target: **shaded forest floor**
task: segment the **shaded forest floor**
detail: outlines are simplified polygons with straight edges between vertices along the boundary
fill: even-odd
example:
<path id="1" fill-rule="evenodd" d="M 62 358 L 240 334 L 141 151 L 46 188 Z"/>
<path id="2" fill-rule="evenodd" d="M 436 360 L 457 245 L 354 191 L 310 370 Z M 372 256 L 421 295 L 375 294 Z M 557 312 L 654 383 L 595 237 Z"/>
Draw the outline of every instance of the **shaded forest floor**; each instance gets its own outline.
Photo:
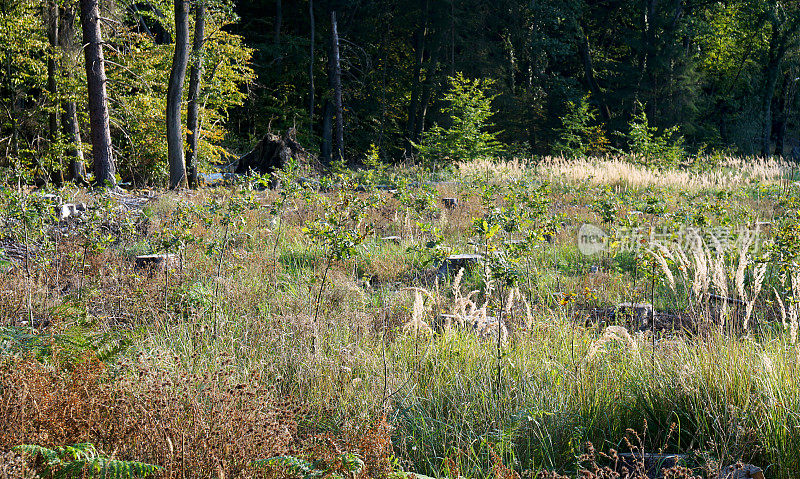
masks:
<path id="1" fill-rule="evenodd" d="M 652 170 L 621 160 L 548 161 L 540 164 L 475 162 L 438 175 L 391 167 L 302 181 L 288 171 L 277 190 L 262 189 L 267 179 L 239 178 L 234 184 L 179 193 L 145 192 L 102 194 L 73 189 L 44 193 L 3 190 L 0 292 L 0 453 L 22 443 L 52 447 L 89 441 L 111 456 L 157 464 L 163 477 L 278 477 L 293 475 L 285 460 L 265 465 L 257 460 L 281 456 L 309 460 L 320 474 L 399 478 L 405 471 L 437 477 L 534 477 L 552 471 L 569 476 L 614 477 L 612 470 L 622 471 L 619 453 L 665 453 L 682 455 L 669 477 L 717 477 L 721 467 L 741 461 L 760 467 L 769 478 L 792 478 L 800 468 L 800 396 L 797 335 L 800 288 L 798 217 L 800 191 L 787 164 L 743 159 L 724 162 L 706 170 Z M 11 452 L 1 477 L 31 477 Z M 621 477 L 647 477 L 647 467 L 632 467 Z"/>

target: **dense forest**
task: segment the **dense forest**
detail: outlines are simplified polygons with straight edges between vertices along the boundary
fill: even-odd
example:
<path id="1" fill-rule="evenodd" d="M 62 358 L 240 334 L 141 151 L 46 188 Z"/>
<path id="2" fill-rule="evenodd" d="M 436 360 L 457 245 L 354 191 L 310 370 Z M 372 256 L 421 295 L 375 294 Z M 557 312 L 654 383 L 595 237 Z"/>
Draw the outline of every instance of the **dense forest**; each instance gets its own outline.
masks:
<path id="1" fill-rule="evenodd" d="M 1 0 L 0 5 L 0 163 L 15 181 L 88 181 L 167 185 L 194 184 L 195 171 L 232 162 L 270 131 L 282 133 L 294 127 L 299 144 L 323 160 L 341 160 L 354 166 L 370 158 L 391 161 L 432 157 L 453 160 L 476 155 L 531 157 L 550 154 L 569 156 L 648 151 L 659 157 L 677 146 L 682 155 L 789 155 L 798 142 L 797 82 L 800 77 L 800 3 L 782 0 L 409 0 L 307 0 Z M 453 145 L 473 136 L 473 145 Z M 663 149 L 645 149 L 654 143 Z"/>

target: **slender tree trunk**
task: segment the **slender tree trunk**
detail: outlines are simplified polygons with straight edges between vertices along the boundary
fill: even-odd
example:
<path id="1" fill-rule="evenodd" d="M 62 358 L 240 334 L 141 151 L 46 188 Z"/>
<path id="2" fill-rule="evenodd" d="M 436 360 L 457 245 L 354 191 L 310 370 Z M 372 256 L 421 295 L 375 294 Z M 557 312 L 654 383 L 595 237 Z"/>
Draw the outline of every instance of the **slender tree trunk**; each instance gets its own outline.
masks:
<path id="1" fill-rule="evenodd" d="M 323 163 L 326 167 L 330 166 L 332 155 L 332 127 L 333 107 L 330 100 L 326 100 L 324 104 L 322 129 L 323 133 L 323 138 L 321 150 L 321 155 Z"/>
<path id="2" fill-rule="evenodd" d="M 450 0 L 450 37 L 451 42 L 450 49 L 450 76 L 455 76 L 455 10 L 454 6 L 455 0 Z M 512 66 L 511 83 L 512 93 L 514 90 L 514 66 L 513 45 L 509 37 L 509 44 L 511 44 L 510 57 Z"/>
<path id="3" fill-rule="evenodd" d="M 598 102 L 601 115 L 604 121 L 608 121 L 610 118 L 610 112 L 604 100 L 602 92 L 595 78 L 593 68 L 593 63 L 590 49 L 588 36 L 584 33 L 579 46 L 579 50 L 584 68 L 584 75 L 589 89 L 597 102 Z"/>
<path id="4" fill-rule="evenodd" d="M 183 139 L 181 128 L 181 103 L 188 58 L 188 38 L 189 34 L 188 21 L 188 0 L 174 0 L 176 39 L 167 95 L 166 122 L 166 130 L 168 153 L 169 173 L 169 189 L 176 189 L 186 185 L 186 166 L 184 158 Z"/>
<path id="5" fill-rule="evenodd" d="M 421 74 L 423 65 L 426 34 L 426 28 L 424 27 L 418 30 L 415 35 L 415 63 L 412 75 L 413 85 L 408 109 L 406 129 L 406 140 L 405 155 L 410 156 L 413 151 L 413 147 L 412 143 L 417 122 L 417 113 L 419 108 L 420 98 L 422 87 Z"/>
<path id="6" fill-rule="evenodd" d="M 654 65 L 657 54 L 656 40 L 657 22 L 657 16 L 656 7 L 659 0 L 647 0 L 648 18 L 647 31 L 646 58 L 644 66 L 647 82 L 647 102 L 646 107 L 649 117 L 652 121 L 656 118 L 658 109 L 658 97 L 656 94 L 657 86 L 657 82 Z"/>
<path id="7" fill-rule="evenodd" d="M 107 79 L 105 72 L 102 46 L 103 42 L 99 22 L 99 13 L 98 0 L 80 0 L 81 20 L 87 81 L 89 116 L 91 133 L 94 171 L 96 184 L 100 186 L 115 187 L 116 183 L 109 119 L 106 88 Z"/>
<path id="8" fill-rule="evenodd" d="M 761 100 L 762 118 L 761 151 L 763 156 L 770 155 L 770 148 L 772 132 L 772 104 L 778 79 L 780 74 L 781 66 L 789 48 L 795 41 L 795 37 L 800 29 L 800 16 L 796 12 L 797 17 L 787 24 L 782 31 L 780 21 L 772 19 L 771 24 L 771 32 L 769 50 L 764 71 L 765 82 Z"/>
<path id="9" fill-rule="evenodd" d="M 8 116 L 11 123 L 11 128 L 12 132 L 11 139 L 11 155 L 15 161 L 15 167 L 19 166 L 18 164 L 19 146 L 19 142 L 18 138 L 19 134 L 17 122 L 18 114 L 18 94 L 17 89 L 12 80 L 12 55 L 10 49 L 6 55 L 4 68 L 5 67 L 6 90 L 10 96 L 10 108 L 8 111 Z"/>
<path id="10" fill-rule="evenodd" d="M 314 71 L 315 55 L 315 17 L 314 13 L 313 0 L 309 0 L 310 33 L 310 51 L 309 74 L 309 124 L 309 128 L 313 131 L 314 121 L 315 99 Z"/>
<path id="11" fill-rule="evenodd" d="M 414 142 L 420 143 L 425 126 L 425 122 L 427 114 L 427 109 L 431 101 L 433 90 L 433 78 L 438 67 L 438 63 L 437 61 L 426 74 L 427 78 L 422 90 L 422 94 L 420 102 L 419 112 L 415 115 L 416 121 L 414 128 L 412 137 Z"/>
<path id="12" fill-rule="evenodd" d="M 56 55 L 58 51 L 59 10 L 55 0 L 49 0 L 48 7 L 48 33 L 49 53 L 47 67 L 49 101 L 51 109 L 48 115 L 49 137 L 49 153 L 56 156 L 58 160 L 58 165 L 56 169 L 53 169 L 51 159 L 49 167 L 50 171 L 45 172 L 58 187 L 63 184 L 64 176 L 62 161 L 62 151 L 56 149 L 59 137 L 59 129 L 58 124 L 59 116 L 57 108 L 60 104 L 57 98 L 58 95 Z"/>
<path id="13" fill-rule="evenodd" d="M 84 185 L 88 184 L 86 176 L 82 143 L 77 115 L 77 106 L 74 99 L 66 98 L 62 104 L 61 126 L 63 135 L 68 145 L 65 152 L 70 161 L 70 179 L 77 184 Z M 74 37 L 75 5 L 70 4 L 60 10 L 60 23 L 58 42 L 62 52 L 61 68 L 67 84 L 71 84 L 73 76 L 73 70 L 76 64 L 79 53 Z"/>
<path id="14" fill-rule="evenodd" d="M 773 24 L 767 63 L 764 69 L 764 77 L 765 81 L 762 93 L 761 104 L 762 128 L 760 141 L 761 143 L 761 154 L 766 157 L 770 155 L 771 151 L 772 121 L 772 103 L 774 98 L 774 94 L 780 71 L 780 66 L 783 54 L 781 52 L 782 48 L 778 45 L 779 41 L 778 26 Z"/>
<path id="15" fill-rule="evenodd" d="M 204 47 L 205 5 L 204 0 L 199 0 L 195 7 L 195 27 L 192 48 L 192 61 L 188 91 L 187 122 L 187 140 L 189 149 L 186 159 L 186 167 L 188 178 L 188 184 L 191 189 L 197 186 L 197 162 L 201 123 L 199 115 L 200 105 L 200 90 L 203 66 Z"/>
<path id="16" fill-rule="evenodd" d="M 641 43 L 641 48 L 638 59 L 639 65 L 639 76 L 636 86 L 635 84 L 636 99 L 645 103 L 648 110 L 652 110 L 651 102 L 649 93 L 652 91 L 653 86 L 649 84 L 651 79 L 650 75 L 653 51 L 655 50 L 655 17 L 657 0 L 643 0 Z M 644 91 L 646 95 L 644 99 L 641 98 L 641 93 Z M 642 84 L 647 81 L 647 85 Z"/>
<path id="17" fill-rule="evenodd" d="M 66 139 L 71 145 L 67 150 L 67 154 L 70 159 L 70 179 L 77 184 L 84 185 L 88 184 L 86 177 L 84 157 L 82 149 L 82 144 L 79 125 L 77 115 L 77 107 L 75 101 L 68 101 L 63 103 L 62 122 L 63 133 Z"/>
<path id="18" fill-rule="evenodd" d="M 517 60 L 512 37 L 510 34 L 504 37 L 505 46 L 507 51 L 508 69 L 508 79 L 507 79 L 509 90 L 513 96 L 515 95 L 517 90 L 516 86 L 516 82 Z M 452 66 L 450 76 L 454 76 L 453 68 Z"/>
<path id="19" fill-rule="evenodd" d="M 781 83 L 781 92 L 777 102 L 779 107 L 775 120 L 776 140 L 774 155 L 783 156 L 785 147 L 785 138 L 787 127 L 789 104 L 793 83 L 791 79 L 791 73 L 787 73 L 783 75 Z"/>
<path id="20" fill-rule="evenodd" d="M 331 11 L 332 36 L 331 40 L 332 66 L 332 84 L 335 113 L 335 119 L 333 143 L 333 158 L 338 161 L 342 161 L 344 157 L 343 122 L 343 111 L 342 94 L 341 71 L 338 34 L 336 16 L 336 11 Z"/>
<path id="21" fill-rule="evenodd" d="M 391 29 L 390 16 L 388 13 L 390 10 L 388 2 L 384 0 L 382 4 L 383 11 L 387 14 L 383 17 L 387 27 L 382 31 L 379 56 L 383 61 L 381 61 L 381 98 L 380 102 L 381 108 L 381 113 L 377 144 L 379 156 L 385 157 L 384 150 L 384 140 L 387 111 L 386 89 L 387 85 L 386 75 L 388 67 L 387 57 L 388 53 L 388 39 L 391 34 Z"/>
<path id="22" fill-rule="evenodd" d="M 57 70 L 55 57 L 58 50 L 59 10 L 55 0 L 48 0 L 48 38 L 50 50 L 47 64 L 48 82 L 48 91 L 50 95 L 50 103 L 56 104 L 57 89 L 56 76 Z M 54 107 L 49 114 L 49 139 L 52 145 L 57 141 L 58 135 L 58 113 Z"/>
<path id="23" fill-rule="evenodd" d="M 774 96 L 774 90 L 776 86 L 778 77 L 778 71 L 779 67 L 776 65 L 770 65 L 767 70 L 766 75 L 766 80 L 764 90 L 762 96 L 762 121 L 761 144 L 761 154 L 766 157 L 770 154 L 771 139 L 772 133 L 772 104 Z"/>

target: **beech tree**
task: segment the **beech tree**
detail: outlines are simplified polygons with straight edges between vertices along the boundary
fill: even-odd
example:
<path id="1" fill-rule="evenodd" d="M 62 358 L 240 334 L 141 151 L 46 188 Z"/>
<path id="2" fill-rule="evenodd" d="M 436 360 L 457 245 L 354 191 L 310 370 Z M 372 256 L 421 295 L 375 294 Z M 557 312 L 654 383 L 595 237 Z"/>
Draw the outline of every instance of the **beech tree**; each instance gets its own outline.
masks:
<path id="1" fill-rule="evenodd" d="M 203 71 L 205 23 L 205 0 L 197 0 L 195 7 L 195 27 L 193 36 L 192 51 L 191 55 L 192 59 L 188 91 L 187 122 L 187 134 L 188 150 L 186 158 L 186 166 L 189 187 L 194 188 L 197 182 L 197 163 L 201 123 L 200 118 L 200 103 L 201 80 Z"/>
<path id="2" fill-rule="evenodd" d="M 331 38 L 331 85 L 333 92 L 335 115 L 333 142 L 333 158 L 337 161 L 342 161 L 344 157 L 344 135 L 342 91 L 342 74 L 340 58 L 339 39 L 337 24 L 336 11 L 331 11 L 331 25 L 332 29 Z"/>
<path id="3" fill-rule="evenodd" d="M 175 189 L 186 185 L 187 181 L 183 145 L 183 139 L 181 125 L 181 104 L 188 59 L 188 38 L 189 34 L 188 15 L 188 0 L 174 0 L 174 9 L 176 38 L 167 94 L 166 121 L 166 130 L 168 153 L 169 175 L 169 189 Z"/>

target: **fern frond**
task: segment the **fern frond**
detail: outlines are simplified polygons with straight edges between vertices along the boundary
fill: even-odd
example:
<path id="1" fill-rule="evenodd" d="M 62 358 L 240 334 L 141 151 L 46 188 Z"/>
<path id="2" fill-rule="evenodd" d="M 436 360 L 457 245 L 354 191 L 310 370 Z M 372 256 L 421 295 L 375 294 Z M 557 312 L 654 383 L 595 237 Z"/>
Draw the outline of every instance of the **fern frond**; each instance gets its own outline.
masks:
<path id="1" fill-rule="evenodd" d="M 160 466 L 134 461 L 126 461 L 111 459 L 98 452 L 94 445 L 90 443 L 81 443 L 56 448 L 55 450 L 36 445 L 20 445 L 12 449 L 34 458 L 42 457 L 46 463 L 39 473 L 55 479 L 67 479 L 85 477 L 84 473 L 88 473 L 88 477 L 127 479 L 146 478 L 160 470 Z"/>
<path id="2" fill-rule="evenodd" d="M 360 473 L 364 466 L 364 462 L 357 454 L 351 453 L 346 453 L 341 456 L 342 463 L 345 469 L 350 472 L 356 474 Z"/>
<path id="3" fill-rule="evenodd" d="M 252 466 L 261 468 L 268 467 L 282 467 L 292 474 L 301 475 L 305 476 L 311 473 L 314 469 L 313 464 L 302 459 L 292 456 L 277 456 L 272 458 L 255 460 L 251 462 Z"/>
<path id="4" fill-rule="evenodd" d="M 90 463 L 90 467 L 94 472 L 96 477 L 121 479 L 144 478 L 155 473 L 161 469 L 159 466 L 135 461 L 125 461 L 110 459 L 106 457 L 100 456 Z"/>
<path id="5" fill-rule="evenodd" d="M 39 445 L 27 444 L 12 447 L 12 450 L 35 459 L 37 457 L 42 457 L 48 467 L 57 466 L 61 464 L 61 460 L 57 451 Z"/>
<path id="6" fill-rule="evenodd" d="M 66 453 L 68 458 L 74 461 L 79 461 L 90 462 L 96 459 L 99 455 L 93 444 L 89 443 L 81 443 L 58 448 L 62 459 Z"/>

